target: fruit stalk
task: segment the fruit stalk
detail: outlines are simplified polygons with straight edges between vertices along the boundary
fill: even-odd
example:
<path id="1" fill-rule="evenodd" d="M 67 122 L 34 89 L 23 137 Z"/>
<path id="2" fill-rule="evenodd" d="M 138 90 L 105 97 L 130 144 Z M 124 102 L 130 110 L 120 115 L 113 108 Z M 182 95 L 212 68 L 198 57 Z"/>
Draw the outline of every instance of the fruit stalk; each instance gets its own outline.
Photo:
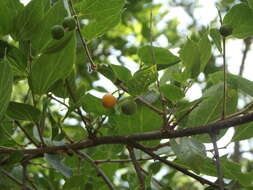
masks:
<path id="1" fill-rule="evenodd" d="M 86 56 L 87 56 L 91 66 L 91 69 L 94 70 L 96 69 L 96 66 L 92 58 L 87 44 L 85 40 L 82 35 L 81 30 L 80 22 L 79 21 L 77 15 L 73 6 L 73 4 L 71 0 L 68 1 L 68 2 L 70 9 L 72 15 L 76 21 L 77 29 L 76 29 L 78 33 L 82 43 L 83 47 L 85 51 Z"/>

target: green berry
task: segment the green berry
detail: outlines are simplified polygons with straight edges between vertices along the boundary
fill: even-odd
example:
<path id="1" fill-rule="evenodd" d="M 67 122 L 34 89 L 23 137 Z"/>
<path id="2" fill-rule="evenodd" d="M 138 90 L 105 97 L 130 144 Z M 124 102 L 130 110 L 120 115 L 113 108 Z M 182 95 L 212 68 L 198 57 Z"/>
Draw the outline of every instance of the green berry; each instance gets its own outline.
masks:
<path id="1" fill-rule="evenodd" d="M 122 103 L 121 108 L 122 113 L 126 114 L 127 115 L 133 115 L 137 110 L 137 105 L 135 101 L 128 99 L 130 100 L 126 100 Z"/>
<path id="2" fill-rule="evenodd" d="M 51 29 L 51 32 L 52 38 L 57 40 L 61 39 L 64 35 L 64 28 L 62 26 L 58 25 L 54 25 Z"/>
<path id="3" fill-rule="evenodd" d="M 62 24 L 64 28 L 65 29 L 70 31 L 75 29 L 76 27 L 76 23 L 74 18 L 72 17 L 65 17 L 63 23 Z"/>
<path id="4" fill-rule="evenodd" d="M 225 24 L 224 24 L 220 27 L 219 31 L 222 36 L 226 37 L 232 34 L 233 29 L 231 25 Z"/>

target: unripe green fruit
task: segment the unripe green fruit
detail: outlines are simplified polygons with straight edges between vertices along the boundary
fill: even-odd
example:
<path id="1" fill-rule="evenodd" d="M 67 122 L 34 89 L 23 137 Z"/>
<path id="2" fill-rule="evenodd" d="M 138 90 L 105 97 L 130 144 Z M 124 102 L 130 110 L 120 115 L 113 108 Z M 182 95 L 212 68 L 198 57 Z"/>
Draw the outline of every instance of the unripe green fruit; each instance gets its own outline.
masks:
<path id="1" fill-rule="evenodd" d="M 127 115 L 133 115 L 137 110 L 137 105 L 135 101 L 131 100 L 126 100 L 126 101 L 122 103 L 121 108 L 122 112 Z"/>
<path id="2" fill-rule="evenodd" d="M 74 18 L 72 17 L 65 17 L 63 23 L 62 24 L 64 28 L 65 29 L 70 31 L 75 29 L 76 27 L 76 23 Z"/>
<path id="3" fill-rule="evenodd" d="M 219 31 L 222 36 L 226 37 L 232 34 L 233 29 L 231 25 L 225 24 L 224 24 L 220 27 Z"/>
<path id="4" fill-rule="evenodd" d="M 52 38 L 57 40 L 61 39 L 64 35 L 64 28 L 62 26 L 58 25 L 54 25 L 51 29 L 51 32 Z"/>

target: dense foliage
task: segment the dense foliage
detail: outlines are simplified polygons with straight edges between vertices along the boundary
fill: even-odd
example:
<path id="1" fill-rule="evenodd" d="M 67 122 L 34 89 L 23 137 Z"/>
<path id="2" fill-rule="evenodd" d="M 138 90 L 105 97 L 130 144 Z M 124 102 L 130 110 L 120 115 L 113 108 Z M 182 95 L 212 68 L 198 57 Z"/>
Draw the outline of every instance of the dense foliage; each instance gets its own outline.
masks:
<path id="1" fill-rule="evenodd" d="M 122 189 L 162 189 L 166 190 L 231 189 L 249 190 L 253 188 L 253 175 L 250 139 L 253 135 L 252 123 L 253 119 L 252 107 L 253 82 L 242 77 L 247 53 L 249 52 L 253 33 L 253 1 L 224 0 L 217 2 L 217 16 L 206 26 L 202 26 L 194 16 L 194 10 L 197 5 L 195 1 L 181 0 L 166 1 L 138 0 L 32 0 L 25 6 L 18 0 L 0 0 L 0 188 L 14 190 L 21 188 L 37 190 Z M 237 39 L 244 43 L 239 74 L 230 73 L 226 66 L 230 63 L 226 58 L 226 42 Z M 158 27 L 172 8 L 179 7 L 187 13 L 191 20 L 185 32 L 179 30 L 180 22 L 175 18 L 162 22 L 163 26 Z M 191 101 L 186 95 L 193 85 L 201 86 L 202 96 Z M 230 127 L 234 127 L 234 135 L 224 147 L 217 147 L 217 141 L 226 135 Z M 242 140 L 249 143 L 248 148 L 250 155 L 245 157 L 239 145 Z M 220 154 L 220 150 L 232 144 L 235 150 L 229 154 Z M 211 143 L 213 148 L 208 149 L 206 143 Z M 162 40 L 166 45 L 158 45 Z"/>

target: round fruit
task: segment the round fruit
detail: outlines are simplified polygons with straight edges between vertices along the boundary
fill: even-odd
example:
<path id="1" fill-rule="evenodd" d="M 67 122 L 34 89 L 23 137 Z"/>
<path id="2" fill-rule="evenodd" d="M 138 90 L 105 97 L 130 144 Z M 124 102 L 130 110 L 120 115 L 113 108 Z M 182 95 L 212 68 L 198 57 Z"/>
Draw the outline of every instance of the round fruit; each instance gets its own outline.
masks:
<path id="1" fill-rule="evenodd" d="M 64 35 L 64 28 L 62 26 L 58 25 L 54 25 L 51 29 L 51 34 L 53 38 L 54 39 L 58 40 L 62 38 Z"/>
<path id="2" fill-rule="evenodd" d="M 233 29 L 231 25 L 228 24 L 224 24 L 220 27 L 219 31 L 222 36 L 226 37 L 232 34 Z"/>
<path id="3" fill-rule="evenodd" d="M 122 112 L 127 115 L 132 115 L 136 112 L 137 108 L 137 105 L 135 101 L 131 100 L 126 100 L 126 101 L 122 103 L 121 108 Z"/>
<path id="4" fill-rule="evenodd" d="M 113 95 L 109 94 L 105 94 L 102 99 L 103 106 L 109 109 L 113 108 L 115 105 L 117 100 Z"/>
<path id="5" fill-rule="evenodd" d="M 76 27 L 76 23 L 74 18 L 72 17 L 65 17 L 63 23 L 62 24 L 64 28 L 65 29 L 70 31 L 75 29 Z"/>

